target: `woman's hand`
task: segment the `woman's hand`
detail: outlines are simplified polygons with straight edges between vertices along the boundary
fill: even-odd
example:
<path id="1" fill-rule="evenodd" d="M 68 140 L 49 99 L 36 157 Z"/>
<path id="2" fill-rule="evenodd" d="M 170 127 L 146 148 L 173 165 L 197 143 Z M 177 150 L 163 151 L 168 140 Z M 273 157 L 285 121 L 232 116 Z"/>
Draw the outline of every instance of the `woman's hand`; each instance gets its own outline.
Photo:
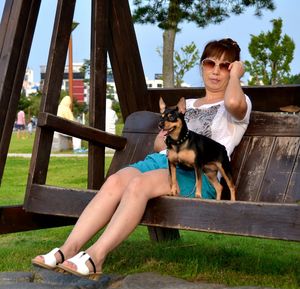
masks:
<path id="1" fill-rule="evenodd" d="M 155 152 L 159 152 L 166 149 L 165 139 L 166 137 L 166 133 L 168 132 L 161 130 L 158 135 L 157 135 L 155 140 L 154 143 L 154 150 Z"/>
<path id="2" fill-rule="evenodd" d="M 243 61 L 235 61 L 230 64 L 229 68 L 230 72 L 230 76 L 228 84 L 226 89 L 224 98 L 225 106 L 228 112 L 234 117 L 239 120 L 241 120 L 244 118 L 247 111 L 247 105 L 245 95 L 243 91 L 241 86 L 240 79 L 243 76 L 245 71 Z"/>
<path id="3" fill-rule="evenodd" d="M 229 67 L 230 73 L 230 77 L 235 77 L 239 79 L 244 75 L 245 71 L 244 67 L 244 63 L 241 61 L 235 61 L 231 63 Z"/>

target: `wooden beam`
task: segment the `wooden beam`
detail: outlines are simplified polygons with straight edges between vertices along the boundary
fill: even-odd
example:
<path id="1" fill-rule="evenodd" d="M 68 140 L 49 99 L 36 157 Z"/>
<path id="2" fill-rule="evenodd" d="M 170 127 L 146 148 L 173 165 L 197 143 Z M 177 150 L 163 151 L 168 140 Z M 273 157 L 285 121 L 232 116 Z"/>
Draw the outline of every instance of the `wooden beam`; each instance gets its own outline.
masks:
<path id="1" fill-rule="evenodd" d="M 1 24 L 0 33 L 0 108 L 0 152 L 0 184 L 2 178 L 7 156 L 9 145 L 17 111 L 19 99 L 25 73 L 30 50 L 39 10 L 41 0 L 34 0 L 29 3 L 26 1 L 6 1 Z"/>
<path id="2" fill-rule="evenodd" d="M 253 106 L 253 110 L 269 112 L 276 112 L 280 111 L 280 107 L 291 105 L 296 105 L 300 107 L 300 85 L 278 85 L 276 86 L 243 86 L 244 91 L 250 98 L 252 102 Z M 205 91 L 203 87 L 193 87 L 191 88 L 184 88 L 162 89 L 148 89 L 148 96 L 150 99 L 151 107 L 149 110 L 157 112 L 159 111 L 158 102 L 161 95 L 168 105 L 172 105 L 176 104 L 180 97 L 191 98 L 196 98 L 205 96 Z"/>
<path id="3" fill-rule="evenodd" d="M 179 197 L 161 197 L 149 201 L 145 213 L 141 222 L 144 225 L 170 228 L 177 229 L 190 230 L 238 235 L 262 237 L 276 239 L 300 241 L 300 206 L 296 204 L 273 203 L 259 202 L 221 201 L 197 199 L 191 199 Z M 30 202 L 30 211 L 40 213 L 66 216 L 78 217 L 82 211 L 94 195 L 96 191 L 86 190 L 68 189 L 38 185 L 33 185 L 32 188 Z M 68 206 L 64 205 L 68 202 Z"/>
<path id="4" fill-rule="evenodd" d="M 57 112 L 59 97 L 63 78 L 66 59 L 69 40 L 72 28 L 73 17 L 75 8 L 75 0 L 58 0 L 50 48 L 43 92 L 40 109 L 41 112 L 47 112 L 55 115 Z M 53 131 L 45 129 L 43 130 L 39 127 L 37 127 L 30 166 L 24 205 L 26 208 L 26 202 L 29 197 L 30 187 L 34 183 L 44 184 L 46 181 L 47 173 L 51 150 L 53 137 Z"/>
<path id="5" fill-rule="evenodd" d="M 109 7 L 110 1 L 106 0 L 92 0 L 92 7 L 91 45 L 90 80 L 90 88 L 89 111 L 89 122 L 90 126 L 105 131 L 106 113 L 106 91 L 107 69 L 108 36 Z M 94 145 L 94 143 L 89 143 L 88 168 L 88 188 L 93 189 L 99 189 L 104 181 L 105 169 L 105 148 L 103 145 L 99 146 Z"/>
<path id="6" fill-rule="evenodd" d="M 109 19 L 110 31 L 110 36 L 109 55 L 118 94 L 122 113 L 124 120 L 133 112 L 141 110 L 150 110 L 151 105 L 148 96 L 146 81 L 138 46 L 129 5 L 128 0 L 112 0 L 111 15 Z"/>
<path id="7" fill-rule="evenodd" d="M 195 199 L 185 199 L 177 197 L 164 197 L 155 199 L 149 201 L 145 214 L 142 220 L 142 224 L 147 225 L 179 229 L 231 234 L 236 235 L 252 236 L 277 239 L 300 241 L 300 205 L 296 204 L 243 202 L 239 201 L 234 202 L 226 201 L 205 200 Z"/>
<path id="8" fill-rule="evenodd" d="M 39 114 L 38 122 L 38 126 L 42 128 L 46 128 L 55 131 L 72 136 L 80 138 L 93 143 L 94 145 L 103 146 L 118 150 L 122 150 L 126 144 L 126 138 L 112 134 L 106 132 L 101 130 L 83 125 L 77 122 L 71 121 L 55 115 L 48 113 L 43 112 Z"/>
<path id="9" fill-rule="evenodd" d="M 12 233 L 31 230 L 48 228 L 55 227 L 71 225 L 75 223 L 77 219 L 68 217 L 53 216 L 41 214 L 37 214 L 26 212 L 25 211 L 22 206 L 7 206 L 5 207 L 0 207 L 0 234 Z"/>

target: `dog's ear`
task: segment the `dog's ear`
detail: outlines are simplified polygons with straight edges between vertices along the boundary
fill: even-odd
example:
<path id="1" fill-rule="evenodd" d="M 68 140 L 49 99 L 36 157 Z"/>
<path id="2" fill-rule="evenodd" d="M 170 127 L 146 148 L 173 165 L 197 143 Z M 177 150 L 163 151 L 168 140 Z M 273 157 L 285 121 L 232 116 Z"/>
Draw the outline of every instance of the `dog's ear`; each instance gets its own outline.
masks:
<path id="1" fill-rule="evenodd" d="M 160 113 L 163 113 L 165 111 L 166 105 L 161 96 L 159 102 Z"/>
<path id="2" fill-rule="evenodd" d="M 180 98 L 180 99 L 177 105 L 178 109 L 179 112 L 183 114 L 186 112 L 186 102 L 184 97 Z"/>

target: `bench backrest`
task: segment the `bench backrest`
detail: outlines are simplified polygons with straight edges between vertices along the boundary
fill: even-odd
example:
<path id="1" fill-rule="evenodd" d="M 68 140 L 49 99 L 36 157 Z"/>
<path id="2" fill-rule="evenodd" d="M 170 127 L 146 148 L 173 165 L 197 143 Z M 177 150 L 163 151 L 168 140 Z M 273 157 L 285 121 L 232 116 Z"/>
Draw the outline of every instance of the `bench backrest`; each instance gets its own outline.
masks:
<path id="1" fill-rule="evenodd" d="M 276 113 L 252 112 L 249 126 L 241 142 L 232 155 L 232 164 L 235 183 L 237 187 L 237 199 L 244 201 L 256 201 L 286 203 L 293 203 L 300 200 L 300 116 L 296 115 Z M 153 152 L 153 143 L 158 131 L 159 114 L 146 111 L 142 111 L 131 114 L 127 119 L 124 127 L 123 134 L 127 139 L 127 144 L 125 150 L 116 152 L 109 171 L 110 174 L 131 163 L 141 160 L 149 153 Z"/>

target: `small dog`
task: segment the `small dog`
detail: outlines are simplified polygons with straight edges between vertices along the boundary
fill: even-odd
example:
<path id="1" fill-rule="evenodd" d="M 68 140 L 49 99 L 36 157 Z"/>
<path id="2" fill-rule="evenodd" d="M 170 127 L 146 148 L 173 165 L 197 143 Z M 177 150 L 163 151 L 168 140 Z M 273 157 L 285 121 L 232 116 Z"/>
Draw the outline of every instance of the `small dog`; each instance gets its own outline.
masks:
<path id="1" fill-rule="evenodd" d="M 225 147 L 219 143 L 207 137 L 188 130 L 186 123 L 184 119 L 184 114 L 186 110 L 186 106 L 185 99 L 182 97 L 175 108 L 168 108 L 161 97 L 158 105 L 160 106 L 161 118 L 158 126 L 163 130 L 167 132 L 166 140 L 165 141 L 167 146 L 170 178 L 171 190 L 171 195 L 177 195 L 176 166 L 177 164 L 185 166 L 189 168 L 194 168 L 196 177 L 196 197 L 201 198 L 202 185 L 201 176 L 202 172 L 205 172 L 210 182 L 214 187 L 216 191 L 216 199 L 220 201 L 223 188 L 219 182 L 217 176 L 217 172 L 219 171 L 226 182 L 230 191 L 230 198 L 233 202 L 235 199 L 236 190 L 232 178 L 230 162 Z"/>

